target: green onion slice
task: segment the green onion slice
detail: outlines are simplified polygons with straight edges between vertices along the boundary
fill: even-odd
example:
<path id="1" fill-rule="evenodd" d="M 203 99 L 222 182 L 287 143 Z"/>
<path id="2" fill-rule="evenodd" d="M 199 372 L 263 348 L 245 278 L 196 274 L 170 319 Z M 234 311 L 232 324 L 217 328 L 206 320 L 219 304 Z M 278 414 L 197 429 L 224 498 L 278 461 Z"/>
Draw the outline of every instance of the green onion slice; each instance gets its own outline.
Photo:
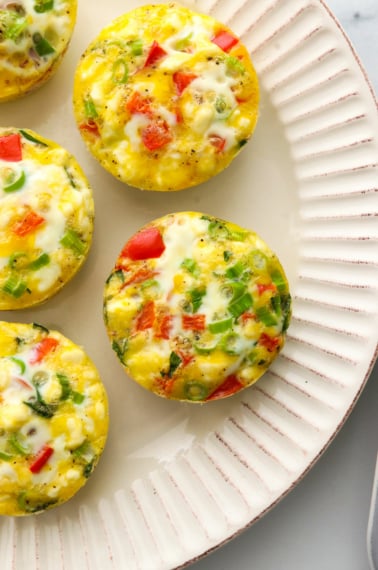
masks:
<path id="1" fill-rule="evenodd" d="M 55 53 L 55 50 L 51 44 L 38 32 L 37 32 L 33 34 L 33 38 L 34 47 L 37 53 L 40 57 L 43 57 Z"/>
<path id="2" fill-rule="evenodd" d="M 127 83 L 129 75 L 129 71 L 127 63 L 123 58 L 119 58 L 114 62 L 112 70 L 112 79 L 114 83 L 119 84 L 123 84 Z"/>
<path id="3" fill-rule="evenodd" d="M 43 253 L 36 259 L 29 264 L 29 269 L 33 270 L 37 270 L 49 264 L 50 262 L 50 257 L 47 253 Z"/>
<path id="4" fill-rule="evenodd" d="M 273 312 L 269 310 L 270 309 L 264 306 L 263 307 L 257 308 L 255 309 L 255 313 L 257 317 L 264 325 L 269 326 L 275 326 L 277 323 L 277 319 Z"/>
<path id="5" fill-rule="evenodd" d="M 19 368 L 21 374 L 24 374 L 26 370 L 26 366 L 24 361 L 15 357 L 10 357 L 10 360 L 14 362 Z"/>
<path id="6" fill-rule="evenodd" d="M 14 274 L 10 276 L 3 286 L 2 288 L 3 292 L 7 293 L 15 298 L 20 298 L 24 294 L 27 289 L 27 285 L 19 276 Z"/>
<path id="7" fill-rule="evenodd" d="M 194 381 L 191 381 L 186 384 L 184 389 L 186 397 L 190 400 L 195 401 L 201 401 L 205 400 L 208 395 L 208 390 L 205 386 L 198 382 Z"/>
<path id="8" fill-rule="evenodd" d="M 136 40 L 131 40 L 128 44 L 130 48 L 132 55 L 136 56 L 141 55 L 142 55 L 143 51 L 143 43 L 141 39 L 134 39 Z"/>
<path id="9" fill-rule="evenodd" d="M 252 297 L 248 291 L 234 301 L 229 304 L 228 309 L 232 316 L 236 318 L 252 307 L 253 301 Z"/>
<path id="10" fill-rule="evenodd" d="M 27 140 L 34 143 L 44 147 L 48 147 L 49 145 L 46 143 L 36 138 L 26 131 L 21 129 L 19 131 L 22 136 Z"/>
<path id="11" fill-rule="evenodd" d="M 37 0 L 34 5 L 34 9 L 36 13 L 43 13 L 52 10 L 54 7 L 54 0 Z"/>
<path id="12" fill-rule="evenodd" d="M 20 190 L 24 185 L 26 180 L 26 176 L 24 171 L 21 171 L 21 173 L 18 178 L 17 178 L 9 184 L 3 187 L 3 191 L 7 193 L 11 193 Z"/>
<path id="13" fill-rule="evenodd" d="M 214 334 L 217 334 L 225 332 L 232 328 L 233 319 L 232 318 L 228 318 L 220 321 L 216 321 L 209 324 L 208 327 L 209 331 Z"/>
<path id="14" fill-rule="evenodd" d="M 80 238 L 77 232 L 71 229 L 68 229 L 61 239 L 60 242 L 63 246 L 74 251 L 76 253 L 80 255 L 84 254 L 86 249 L 86 245 L 84 241 Z"/>

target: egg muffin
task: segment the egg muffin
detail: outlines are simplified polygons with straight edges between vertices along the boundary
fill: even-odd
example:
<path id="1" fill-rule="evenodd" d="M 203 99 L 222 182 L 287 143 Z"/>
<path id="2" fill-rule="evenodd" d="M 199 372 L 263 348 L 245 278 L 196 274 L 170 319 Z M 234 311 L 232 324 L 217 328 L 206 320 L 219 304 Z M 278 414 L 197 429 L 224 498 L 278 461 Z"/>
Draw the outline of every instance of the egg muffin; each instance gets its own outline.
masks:
<path id="1" fill-rule="evenodd" d="M 69 499 L 85 484 L 98 462 L 105 445 L 108 428 L 108 412 L 107 395 L 96 368 L 83 349 L 56 331 L 50 331 L 41 325 L 0 322 L 0 515 L 27 515 L 41 512 L 61 504 Z"/>
<path id="2" fill-rule="evenodd" d="M 65 285 L 81 267 L 89 251 L 92 238 L 94 218 L 94 207 L 91 189 L 86 178 L 74 157 L 59 145 L 27 129 L 0 129 L 0 311 L 30 307 L 48 299 Z"/>
<path id="3" fill-rule="evenodd" d="M 10 100 L 23 95 L 43 84 L 57 69 L 68 47 L 76 20 L 77 0 L 18 0 L 13 2 L 2 2 L 0 9 L 0 102 Z"/>
<path id="4" fill-rule="evenodd" d="M 175 191 L 202 183 L 227 167 L 251 137 L 257 121 L 259 94 L 258 80 L 247 49 L 230 29 L 213 18 L 171 3 L 139 7 L 116 19 L 100 33 L 83 54 L 76 71 L 74 85 L 74 111 L 79 130 L 90 151 L 106 170 L 125 183 L 141 189 L 157 191 Z"/>
<path id="5" fill-rule="evenodd" d="M 130 238 L 122 250 L 105 286 L 104 297 L 104 319 L 112 346 L 126 372 L 143 387 L 165 398 L 195 402 L 206 402 L 227 397 L 254 383 L 267 369 L 283 347 L 291 313 L 291 300 L 287 278 L 277 257 L 256 233 L 224 220 L 195 212 L 181 212 L 167 215 L 146 225 Z"/>

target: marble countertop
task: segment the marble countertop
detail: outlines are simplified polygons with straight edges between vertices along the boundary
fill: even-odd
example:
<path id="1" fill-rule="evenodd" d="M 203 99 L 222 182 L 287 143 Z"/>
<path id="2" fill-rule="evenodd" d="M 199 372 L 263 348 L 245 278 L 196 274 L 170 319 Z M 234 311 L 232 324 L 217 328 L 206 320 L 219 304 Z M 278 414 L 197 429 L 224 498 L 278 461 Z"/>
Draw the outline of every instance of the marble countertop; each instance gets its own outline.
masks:
<path id="1" fill-rule="evenodd" d="M 302 482 L 268 514 L 250 528 L 215 552 L 191 566 L 191 570 L 369 570 L 366 542 L 366 535 L 371 494 L 378 442 L 378 365 L 377 363 L 360 398 L 343 428 L 330 446 Z M 369 77 L 371 83 L 378 95 L 378 0 L 328 0 L 327 4 L 341 24 L 352 43 Z"/>

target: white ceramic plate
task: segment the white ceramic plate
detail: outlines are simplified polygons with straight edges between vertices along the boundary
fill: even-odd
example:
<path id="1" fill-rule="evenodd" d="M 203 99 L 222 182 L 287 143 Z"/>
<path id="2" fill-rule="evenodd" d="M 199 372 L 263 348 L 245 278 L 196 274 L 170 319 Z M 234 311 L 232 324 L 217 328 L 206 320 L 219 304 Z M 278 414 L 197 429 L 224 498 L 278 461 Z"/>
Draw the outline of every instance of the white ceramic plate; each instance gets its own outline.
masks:
<path id="1" fill-rule="evenodd" d="M 184 5 L 213 15 L 231 26 L 250 48 L 262 85 L 261 117 L 254 138 L 229 169 L 207 184 L 175 194 L 153 194 L 125 188 L 100 168 L 88 154 L 75 127 L 71 106 L 72 75 L 81 52 L 103 26 L 125 10 L 125 0 L 81 1 L 73 42 L 55 79 L 28 98 L 0 106 L 0 125 L 31 128 L 69 148 L 81 163 L 93 186 L 97 213 L 94 245 L 85 267 L 61 293 L 38 309 L 0 314 L 1 319 L 26 322 L 35 321 L 60 331 L 84 346 L 100 370 L 110 398 L 111 428 L 107 447 L 98 468 L 86 486 L 70 503 L 37 517 L 20 519 L 2 518 L 0 522 L 1 567 L 5 569 L 53 570 L 163 570 L 187 565 L 255 521 L 282 498 L 308 470 L 345 421 L 364 385 L 376 355 L 378 323 L 378 180 L 376 170 L 378 150 L 378 123 L 375 99 L 355 55 L 331 14 L 320 0 L 188 0 Z M 294 303 L 293 318 L 286 347 L 268 374 L 255 386 L 230 399 L 200 406 L 165 401 L 143 390 L 124 375 L 108 343 L 102 320 L 102 286 L 124 241 L 142 224 L 169 211 L 196 209 L 229 219 L 259 232 L 281 258 L 290 279 Z M 145 2 L 129 1 L 127 10 Z"/>

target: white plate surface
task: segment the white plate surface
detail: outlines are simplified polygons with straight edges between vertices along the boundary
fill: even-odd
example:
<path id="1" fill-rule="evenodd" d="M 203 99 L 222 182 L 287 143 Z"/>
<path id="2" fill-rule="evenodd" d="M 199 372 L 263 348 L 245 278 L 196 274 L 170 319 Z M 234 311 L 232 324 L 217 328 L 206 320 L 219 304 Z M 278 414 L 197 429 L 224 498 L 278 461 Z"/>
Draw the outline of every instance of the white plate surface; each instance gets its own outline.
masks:
<path id="1" fill-rule="evenodd" d="M 96 204 L 96 231 L 90 256 L 84 268 L 60 294 L 38 309 L 0 313 L 0 319 L 27 322 L 34 321 L 59 330 L 86 349 L 99 369 L 109 394 L 111 419 L 109 439 L 103 458 L 86 487 L 69 503 L 37 517 L 0 519 L 1 567 L 7 570 L 164 570 L 184 566 L 225 541 L 263 515 L 299 481 L 339 430 L 360 394 L 376 356 L 378 321 L 378 123 L 375 99 L 353 51 L 331 14 L 320 0 L 187 0 L 184 5 L 214 15 L 238 32 L 251 51 L 262 86 L 261 116 L 254 138 L 227 170 L 203 186 L 173 194 L 145 193 L 122 186 L 98 166 L 85 149 L 74 123 L 71 105 L 72 78 L 80 54 L 101 28 L 116 16 L 145 2 L 117 0 L 96 2 L 81 0 L 75 32 L 69 51 L 55 79 L 27 98 L 0 106 L 0 125 L 31 128 L 67 147 L 81 163 L 93 187 Z M 139 226 L 156 217 L 177 210 L 198 210 L 226 218 L 258 232 L 279 255 L 289 276 L 293 297 L 293 317 L 284 351 L 259 384 L 229 399 L 201 406 L 165 401 L 147 392 L 126 377 L 108 343 L 102 320 L 102 287 L 124 242 Z"/>

